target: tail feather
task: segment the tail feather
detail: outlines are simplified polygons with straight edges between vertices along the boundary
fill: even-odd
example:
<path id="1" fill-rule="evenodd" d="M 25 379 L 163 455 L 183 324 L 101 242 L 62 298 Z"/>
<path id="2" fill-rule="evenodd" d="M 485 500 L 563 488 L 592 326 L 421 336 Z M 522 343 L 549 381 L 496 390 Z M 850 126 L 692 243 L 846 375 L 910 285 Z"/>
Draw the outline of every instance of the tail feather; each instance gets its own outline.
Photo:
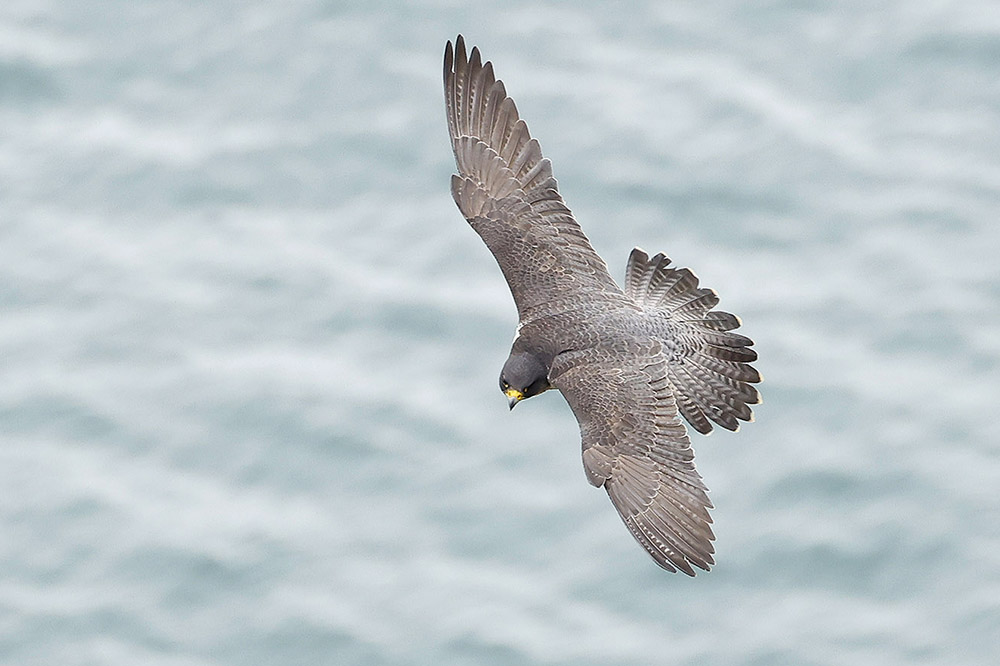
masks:
<path id="1" fill-rule="evenodd" d="M 643 294 L 647 291 L 649 280 L 655 267 L 655 262 L 650 262 L 647 254 L 639 248 L 634 248 L 630 255 L 626 271 L 625 290 L 627 296 L 638 302 Z"/>
<path id="2" fill-rule="evenodd" d="M 699 323 L 704 327 L 719 331 L 729 331 L 740 327 L 742 323 L 739 317 L 730 313 L 721 311 L 713 311 L 705 313 L 701 320 L 691 323 Z M 748 340 L 747 345 L 752 344 L 748 337 L 743 339 Z"/>

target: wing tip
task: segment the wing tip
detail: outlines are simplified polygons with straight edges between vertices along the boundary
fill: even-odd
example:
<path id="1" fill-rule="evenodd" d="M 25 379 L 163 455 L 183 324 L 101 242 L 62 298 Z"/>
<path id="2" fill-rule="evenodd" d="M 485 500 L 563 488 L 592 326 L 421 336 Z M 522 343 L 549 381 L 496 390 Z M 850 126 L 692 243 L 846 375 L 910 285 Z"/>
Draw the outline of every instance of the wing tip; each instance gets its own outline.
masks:
<path id="1" fill-rule="evenodd" d="M 444 53 L 444 68 L 446 73 L 449 73 L 453 64 L 454 60 L 454 50 L 453 45 L 451 40 L 447 40 Z"/>

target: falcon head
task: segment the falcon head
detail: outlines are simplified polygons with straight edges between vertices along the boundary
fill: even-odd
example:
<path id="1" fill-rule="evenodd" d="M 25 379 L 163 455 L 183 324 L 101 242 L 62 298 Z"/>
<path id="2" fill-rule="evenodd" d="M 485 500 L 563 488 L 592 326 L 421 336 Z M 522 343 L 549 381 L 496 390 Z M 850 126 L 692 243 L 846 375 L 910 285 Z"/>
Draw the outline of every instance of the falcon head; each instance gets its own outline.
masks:
<path id="1" fill-rule="evenodd" d="M 499 382 L 501 391 L 507 396 L 511 410 L 520 401 L 543 392 L 551 387 L 548 381 L 546 367 L 533 354 L 523 353 L 512 353 L 505 363 L 500 376 Z"/>

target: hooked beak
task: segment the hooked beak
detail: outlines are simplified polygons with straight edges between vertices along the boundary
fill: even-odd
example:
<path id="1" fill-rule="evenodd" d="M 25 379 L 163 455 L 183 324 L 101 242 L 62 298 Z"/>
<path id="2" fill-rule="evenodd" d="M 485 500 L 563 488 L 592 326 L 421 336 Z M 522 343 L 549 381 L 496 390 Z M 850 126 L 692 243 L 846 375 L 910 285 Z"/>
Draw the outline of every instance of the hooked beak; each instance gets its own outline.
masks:
<path id="1" fill-rule="evenodd" d="M 508 397 L 509 401 L 509 408 L 512 410 L 516 404 L 525 398 L 524 394 L 522 392 L 515 389 L 508 389 L 503 393 Z"/>

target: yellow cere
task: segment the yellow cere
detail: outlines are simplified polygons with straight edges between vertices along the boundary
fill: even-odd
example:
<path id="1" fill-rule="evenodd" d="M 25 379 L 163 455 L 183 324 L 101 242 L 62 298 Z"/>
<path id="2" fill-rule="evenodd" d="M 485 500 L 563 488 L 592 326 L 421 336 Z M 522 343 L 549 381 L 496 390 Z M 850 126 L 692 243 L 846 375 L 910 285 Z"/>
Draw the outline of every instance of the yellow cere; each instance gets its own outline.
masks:
<path id="1" fill-rule="evenodd" d="M 512 399 L 516 399 L 519 401 L 524 399 L 524 395 L 521 391 L 511 388 L 504 391 L 504 392 L 507 397 Z"/>

